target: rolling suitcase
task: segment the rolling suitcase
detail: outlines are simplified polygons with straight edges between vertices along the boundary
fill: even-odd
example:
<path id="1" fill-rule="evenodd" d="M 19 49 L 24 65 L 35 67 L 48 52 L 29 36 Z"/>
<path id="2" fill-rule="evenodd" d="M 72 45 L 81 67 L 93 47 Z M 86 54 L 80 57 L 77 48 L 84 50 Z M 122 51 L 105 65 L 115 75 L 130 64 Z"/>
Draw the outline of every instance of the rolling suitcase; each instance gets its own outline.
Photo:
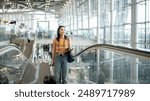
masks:
<path id="1" fill-rule="evenodd" d="M 44 76 L 44 78 L 43 83 L 46 84 L 56 84 L 56 82 L 54 74 L 54 70 L 52 65 L 49 66 L 49 72 L 50 70 L 49 75 Z"/>

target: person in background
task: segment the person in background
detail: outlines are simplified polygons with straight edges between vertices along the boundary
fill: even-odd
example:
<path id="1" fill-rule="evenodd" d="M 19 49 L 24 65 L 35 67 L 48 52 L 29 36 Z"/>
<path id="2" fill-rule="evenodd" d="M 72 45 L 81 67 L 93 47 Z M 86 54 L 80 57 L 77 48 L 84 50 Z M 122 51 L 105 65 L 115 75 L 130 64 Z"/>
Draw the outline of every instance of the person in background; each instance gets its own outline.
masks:
<path id="1" fill-rule="evenodd" d="M 52 55 L 52 66 L 53 64 L 55 69 L 56 83 L 59 84 L 66 84 L 67 82 L 67 69 L 68 71 L 67 64 L 67 56 L 66 52 L 70 49 L 70 42 L 69 38 L 65 35 L 65 26 L 59 26 L 57 30 L 57 37 L 53 40 Z"/>

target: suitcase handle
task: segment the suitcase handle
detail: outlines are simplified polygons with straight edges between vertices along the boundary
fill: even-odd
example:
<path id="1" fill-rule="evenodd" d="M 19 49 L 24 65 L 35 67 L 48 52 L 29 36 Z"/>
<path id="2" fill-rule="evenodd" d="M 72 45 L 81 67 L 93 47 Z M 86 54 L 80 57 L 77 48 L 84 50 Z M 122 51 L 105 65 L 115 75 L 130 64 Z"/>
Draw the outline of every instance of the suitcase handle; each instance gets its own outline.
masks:
<path id="1" fill-rule="evenodd" d="M 52 64 L 50 64 L 49 67 L 50 71 L 50 75 L 54 75 L 54 68 Z"/>

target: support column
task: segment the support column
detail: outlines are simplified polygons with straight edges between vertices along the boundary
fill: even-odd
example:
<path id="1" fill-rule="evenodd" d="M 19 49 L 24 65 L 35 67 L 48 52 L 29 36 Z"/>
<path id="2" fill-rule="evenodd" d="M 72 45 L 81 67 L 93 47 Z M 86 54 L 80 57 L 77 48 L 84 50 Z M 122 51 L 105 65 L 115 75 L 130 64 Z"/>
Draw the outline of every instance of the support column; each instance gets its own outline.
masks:
<path id="1" fill-rule="evenodd" d="M 136 11 L 137 13 L 136 9 L 137 11 L 136 5 L 136 1 L 138 0 L 132 0 L 131 13 L 131 47 L 134 49 L 138 48 L 137 47 L 136 43 L 137 41 L 137 35 L 136 26 L 136 22 L 137 18 L 136 20 L 137 15 L 136 17 L 137 14 Z M 137 62 L 138 64 L 138 59 L 136 58 L 135 60 L 135 57 L 132 64 L 131 62 L 131 66 L 130 70 L 131 78 L 130 76 L 131 80 L 130 78 L 131 82 L 132 83 L 138 83 L 138 66 Z"/>
<path id="2" fill-rule="evenodd" d="M 71 26 L 72 22 L 71 24 L 72 20 L 71 22 L 72 18 L 72 15 L 71 10 L 72 12 L 71 7 L 72 9 L 71 4 L 70 2 L 68 5 L 68 16 L 70 16 L 69 28 L 69 32 L 71 32 L 71 28 L 72 24 Z"/>
<path id="3" fill-rule="evenodd" d="M 77 29 L 77 33 L 76 33 L 78 36 L 78 10 L 80 9 L 76 8 L 75 9 L 77 9 L 76 12 L 76 19 Z M 76 7 L 76 5 L 74 6 Z M 79 1 L 78 0 L 78 2 L 79 2 Z M 76 3 L 75 2 L 75 4 L 76 4 Z"/>
<path id="4" fill-rule="evenodd" d="M 136 24 L 136 16 L 137 18 L 136 14 L 137 16 L 136 11 L 136 1 L 138 0 L 132 0 L 131 13 L 131 47 L 135 49 L 136 47 L 137 37 Z"/>
<path id="5" fill-rule="evenodd" d="M 113 30 L 112 32 L 113 27 L 112 29 L 113 22 L 112 19 L 113 21 L 113 13 L 112 8 L 113 10 L 112 6 L 113 0 L 110 0 L 110 16 L 111 14 L 110 21 L 110 44 L 114 45 L 112 44 L 114 43 L 113 40 Z M 110 83 L 113 83 L 113 68 L 114 64 L 112 63 L 114 63 L 113 59 L 114 61 L 113 56 L 114 55 L 113 52 L 111 52 L 110 54 L 110 58 L 113 60 L 109 63 L 111 64 L 110 69 Z"/>
<path id="6" fill-rule="evenodd" d="M 97 0 L 97 42 L 99 45 L 100 41 L 99 29 L 100 27 L 99 23 L 100 21 L 100 0 Z M 97 49 L 97 79 L 98 81 L 98 77 L 100 72 L 100 66 L 99 68 L 100 64 L 100 60 L 99 62 L 100 58 L 100 51 L 101 50 Z"/>
<path id="7" fill-rule="evenodd" d="M 75 8 L 74 10 L 75 6 L 74 8 L 75 5 L 74 0 L 72 0 L 71 4 L 72 6 L 72 16 L 73 14 L 72 21 L 73 19 L 73 23 L 72 27 L 73 25 L 73 29 L 72 33 L 74 33 L 75 29 L 74 28 L 75 23 L 74 25 L 75 16 L 74 18 L 75 14 L 74 13 Z"/>
<path id="8" fill-rule="evenodd" d="M 90 13 L 91 5 L 91 0 L 88 0 L 88 33 L 90 33 L 90 21 L 91 11 Z"/>
<path id="9" fill-rule="evenodd" d="M 81 6 L 81 28 L 83 33 L 83 25 L 84 27 L 83 22 L 84 22 L 83 19 L 83 13 L 84 7 L 83 9 L 83 4 Z M 84 2 L 80 2 L 82 3 Z M 83 35 L 82 34 L 82 36 L 83 36 Z"/>

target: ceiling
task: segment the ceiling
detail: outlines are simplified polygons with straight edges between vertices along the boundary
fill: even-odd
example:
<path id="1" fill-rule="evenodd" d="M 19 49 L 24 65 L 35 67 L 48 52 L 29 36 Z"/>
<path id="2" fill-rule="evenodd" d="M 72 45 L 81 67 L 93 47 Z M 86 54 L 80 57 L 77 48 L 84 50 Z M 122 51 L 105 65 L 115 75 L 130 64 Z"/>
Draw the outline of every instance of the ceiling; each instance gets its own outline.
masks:
<path id="1" fill-rule="evenodd" d="M 55 14 L 59 14 L 60 9 L 62 8 L 67 1 L 70 1 L 68 0 L 0 0 L 1 1 L 0 3 L 0 7 L 1 11 L 0 14 L 12 13 L 29 12 L 39 11 L 43 11 L 49 13 Z"/>

